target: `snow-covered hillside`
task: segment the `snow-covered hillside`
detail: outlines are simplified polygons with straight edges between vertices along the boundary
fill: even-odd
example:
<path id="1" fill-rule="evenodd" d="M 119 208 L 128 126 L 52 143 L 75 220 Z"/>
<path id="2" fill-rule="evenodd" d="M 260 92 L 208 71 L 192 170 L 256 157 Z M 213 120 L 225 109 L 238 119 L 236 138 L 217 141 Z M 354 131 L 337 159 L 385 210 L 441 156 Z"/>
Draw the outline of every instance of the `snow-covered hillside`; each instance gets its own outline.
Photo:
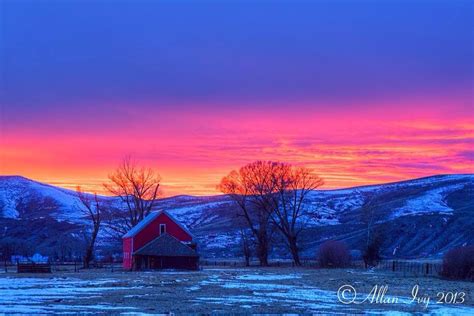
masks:
<path id="1" fill-rule="evenodd" d="M 74 223 L 79 223 L 83 221 L 84 214 L 82 206 L 76 192 L 31 180 L 20 176 L 0 176 L 0 213 L 4 218 L 19 219 L 23 216 L 34 217 L 41 217 L 48 216 L 60 221 L 68 221 Z M 101 196 L 101 200 L 109 200 L 110 198 Z M 38 216 L 34 216 L 36 212 Z"/>
<path id="2" fill-rule="evenodd" d="M 447 228 L 441 225 L 456 225 L 459 217 L 474 212 L 474 174 L 467 175 L 442 175 L 394 183 L 336 190 L 322 190 L 312 192 L 308 198 L 305 206 L 308 231 L 305 236 L 309 245 L 314 248 L 320 241 L 329 238 L 341 238 L 355 243 L 360 239 L 361 221 L 361 206 L 369 199 L 374 200 L 377 210 L 380 214 L 380 221 L 385 222 L 389 230 L 395 230 L 390 223 L 397 223 L 396 228 L 407 226 L 406 236 L 412 236 L 414 231 L 419 230 L 421 225 L 430 221 L 431 227 L 423 228 L 424 235 L 429 237 L 431 232 L 438 228 L 442 234 Z M 28 225 L 44 220 L 81 226 L 86 222 L 75 192 L 45 184 L 17 176 L 0 176 L 0 221 L 7 221 L 15 232 L 15 226 Z M 238 209 L 229 197 L 220 195 L 206 197 L 178 196 L 158 200 L 155 208 L 167 210 L 192 230 L 201 244 L 201 249 L 206 252 L 221 256 L 229 253 L 230 248 L 235 253 L 239 247 L 239 229 L 236 223 Z M 473 238 L 472 234 L 457 236 L 456 242 L 466 241 L 466 237 Z M 110 197 L 99 197 L 117 206 L 118 200 Z M 467 225 L 470 221 L 464 219 L 459 225 Z M 446 241 L 438 241 L 441 249 Z M 464 233 L 453 230 L 457 235 Z"/>

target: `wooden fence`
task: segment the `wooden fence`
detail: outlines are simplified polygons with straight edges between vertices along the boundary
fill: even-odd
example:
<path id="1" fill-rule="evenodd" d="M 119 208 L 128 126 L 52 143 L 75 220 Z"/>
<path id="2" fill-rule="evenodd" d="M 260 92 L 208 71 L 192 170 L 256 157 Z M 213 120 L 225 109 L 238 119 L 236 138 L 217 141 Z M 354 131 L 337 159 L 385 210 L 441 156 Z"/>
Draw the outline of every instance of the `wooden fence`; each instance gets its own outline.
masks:
<path id="1" fill-rule="evenodd" d="M 379 263 L 377 267 L 374 267 L 375 271 L 389 271 L 398 273 L 402 273 L 407 276 L 440 276 L 442 271 L 442 263 L 438 262 L 423 262 L 411 260 L 384 260 Z M 30 263 L 7 264 L 0 268 L 0 272 L 12 272 L 25 273 L 29 268 L 32 273 L 47 271 L 56 272 L 78 272 L 83 269 L 81 262 L 62 262 L 60 263 L 49 263 L 42 266 L 39 264 L 34 265 Z M 203 267 L 238 267 L 245 268 L 245 261 L 237 259 L 201 259 L 199 264 Z M 121 270 L 121 263 L 108 263 L 106 264 L 99 264 L 93 268 L 111 272 Z M 270 267 L 295 267 L 291 260 L 270 260 Z M 309 259 L 302 259 L 302 266 L 308 268 L 318 268 L 318 261 Z M 350 268 L 355 269 L 365 269 L 363 261 L 354 261 Z M 258 261 L 254 260 L 250 263 L 253 268 L 259 265 Z"/>
<path id="2" fill-rule="evenodd" d="M 375 268 L 375 270 L 379 270 L 396 272 L 400 272 L 406 275 L 421 276 L 440 276 L 442 269 L 442 264 L 438 262 L 429 262 L 394 260 L 383 260 Z M 206 266 L 239 267 L 245 267 L 245 262 L 237 259 L 233 260 L 231 259 L 227 260 L 211 259 L 202 259 L 200 262 L 201 266 Z M 272 267 L 294 267 L 292 260 L 271 260 L 269 264 Z M 315 268 L 319 267 L 317 260 L 303 259 L 301 262 L 303 267 Z M 364 269 L 366 265 L 361 261 L 354 261 L 351 266 L 351 268 Z M 257 266 L 259 265 L 258 261 L 253 261 L 249 264 L 252 266 Z"/>
<path id="3" fill-rule="evenodd" d="M 436 262 L 428 262 L 410 261 L 392 260 L 388 260 L 380 263 L 377 269 L 388 270 L 394 272 L 401 272 L 406 275 L 423 276 L 437 276 L 441 275 L 442 269 L 442 263 Z"/>
<path id="4" fill-rule="evenodd" d="M 237 259 L 200 259 L 200 266 L 207 266 L 236 267 L 246 267 L 245 261 Z M 273 267 L 295 267 L 294 263 L 290 260 L 270 260 L 269 265 Z M 316 267 L 318 263 L 314 260 L 301 260 L 302 266 L 309 267 Z M 253 260 L 249 263 L 251 267 L 259 266 L 259 261 Z"/>
<path id="5" fill-rule="evenodd" d="M 13 263 L 9 262 L 7 263 L 0 264 L 0 273 L 40 273 L 44 271 L 42 270 L 47 270 L 46 266 L 48 266 L 51 272 L 79 272 L 82 268 L 82 262 L 66 262 L 54 263 L 56 262 L 47 263 L 35 264 L 31 262 L 21 262 Z M 121 270 L 121 263 L 108 263 L 104 264 L 97 264 L 92 266 L 93 269 L 98 269 L 111 272 Z"/>

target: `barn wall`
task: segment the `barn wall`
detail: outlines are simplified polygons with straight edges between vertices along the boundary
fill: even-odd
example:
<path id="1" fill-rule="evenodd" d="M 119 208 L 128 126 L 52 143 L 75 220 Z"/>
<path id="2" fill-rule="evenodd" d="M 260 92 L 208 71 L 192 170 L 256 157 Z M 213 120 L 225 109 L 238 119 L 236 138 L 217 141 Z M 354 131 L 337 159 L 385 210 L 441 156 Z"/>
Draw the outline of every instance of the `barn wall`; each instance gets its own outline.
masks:
<path id="1" fill-rule="evenodd" d="M 131 269 L 132 267 L 132 250 L 133 252 L 132 246 L 133 248 L 132 241 L 133 243 L 132 237 L 128 237 L 130 238 L 124 238 L 123 241 L 123 268 L 126 269 Z"/>
<path id="2" fill-rule="evenodd" d="M 135 251 L 142 247 L 146 244 L 159 236 L 160 232 L 159 228 L 160 224 L 166 224 L 166 232 L 181 241 L 192 241 L 192 237 L 184 230 L 166 215 L 167 214 L 162 213 L 154 220 L 150 223 L 137 234 L 134 238 L 134 242 L 133 246 Z"/>

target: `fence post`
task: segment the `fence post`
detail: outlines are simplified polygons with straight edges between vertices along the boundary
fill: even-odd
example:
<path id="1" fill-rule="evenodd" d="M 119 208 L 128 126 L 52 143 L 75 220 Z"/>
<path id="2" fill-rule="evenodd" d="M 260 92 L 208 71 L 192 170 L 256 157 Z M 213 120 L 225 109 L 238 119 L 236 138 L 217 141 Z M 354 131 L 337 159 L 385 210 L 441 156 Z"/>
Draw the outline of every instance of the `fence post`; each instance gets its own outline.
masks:
<path id="1" fill-rule="evenodd" d="M 392 261 L 392 272 L 395 272 L 395 261 Z"/>

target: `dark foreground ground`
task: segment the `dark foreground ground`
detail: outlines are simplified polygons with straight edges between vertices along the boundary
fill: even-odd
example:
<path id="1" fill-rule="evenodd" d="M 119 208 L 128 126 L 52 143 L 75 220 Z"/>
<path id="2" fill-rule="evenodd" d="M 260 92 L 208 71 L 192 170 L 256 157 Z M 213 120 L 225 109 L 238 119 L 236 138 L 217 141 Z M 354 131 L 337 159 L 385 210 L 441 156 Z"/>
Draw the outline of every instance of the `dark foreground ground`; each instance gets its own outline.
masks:
<path id="1" fill-rule="evenodd" d="M 72 272 L 58 272 L 51 274 L 20 275 L 13 273 L 0 273 L 0 314 L 22 314 L 49 313 L 76 314 L 80 313 L 136 315 L 163 313 L 319 313 L 343 314 L 348 313 L 402 314 L 415 312 L 444 315 L 474 315 L 474 283 L 423 277 L 418 278 L 390 272 L 360 270 L 356 269 L 331 270 L 304 268 L 223 268 L 213 267 L 194 272 L 172 271 L 150 272 L 114 272 L 99 270 Z M 368 296 L 375 286 L 387 286 L 386 291 L 377 289 L 378 295 Z M 417 299 L 412 302 L 412 290 L 418 285 Z M 355 301 L 351 304 L 356 290 Z"/>

